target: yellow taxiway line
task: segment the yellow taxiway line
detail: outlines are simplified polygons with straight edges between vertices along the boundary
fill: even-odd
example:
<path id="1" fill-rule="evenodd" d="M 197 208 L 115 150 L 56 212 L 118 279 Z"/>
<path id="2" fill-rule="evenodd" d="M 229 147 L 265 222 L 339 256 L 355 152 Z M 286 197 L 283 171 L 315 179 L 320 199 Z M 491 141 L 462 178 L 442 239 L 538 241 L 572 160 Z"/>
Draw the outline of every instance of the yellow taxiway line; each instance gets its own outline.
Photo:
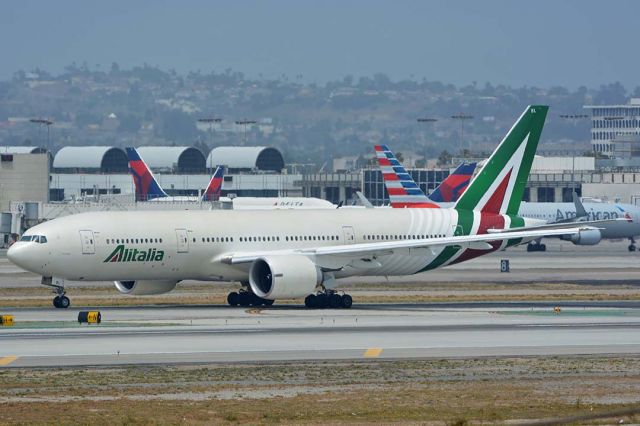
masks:
<path id="1" fill-rule="evenodd" d="M 1 357 L 0 360 L 0 366 L 4 366 L 8 365 L 18 359 L 18 357 L 16 356 L 7 356 L 5 357 Z"/>

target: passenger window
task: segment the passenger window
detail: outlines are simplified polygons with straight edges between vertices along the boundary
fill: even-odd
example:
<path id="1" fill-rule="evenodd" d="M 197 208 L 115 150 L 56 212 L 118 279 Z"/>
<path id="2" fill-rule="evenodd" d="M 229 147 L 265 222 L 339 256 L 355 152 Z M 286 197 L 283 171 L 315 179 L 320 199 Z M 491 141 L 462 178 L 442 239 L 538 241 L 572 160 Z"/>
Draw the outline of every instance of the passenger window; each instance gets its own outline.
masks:
<path id="1" fill-rule="evenodd" d="M 161 237 L 159 240 L 160 244 L 161 243 L 163 242 Z"/>

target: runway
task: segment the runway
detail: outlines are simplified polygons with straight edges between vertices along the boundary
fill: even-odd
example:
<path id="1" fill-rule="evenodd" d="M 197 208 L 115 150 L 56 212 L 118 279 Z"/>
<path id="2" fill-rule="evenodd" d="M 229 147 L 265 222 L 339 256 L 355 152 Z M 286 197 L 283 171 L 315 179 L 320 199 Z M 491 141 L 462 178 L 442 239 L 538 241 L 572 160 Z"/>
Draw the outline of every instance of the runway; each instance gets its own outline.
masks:
<path id="1" fill-rule="evenodd" d="M 363 306 L 349 311 L 339 310 L 310 311 L 295 306 L 260 310 L 210 306 L 186 307 L 142 307 L 101 309 L 103 321 L 102 325 L 81 326 L 76 323 L 77 310 L 25 309 L 5 309 L 3 313 L 15 315 L 16 326 L 0 328 L 0 368 L 138 364 L 159 364 L 229 362 L 261 362 L 295 360 L 320 360 L 386 358 L 396 359 L 501 356 L 602 354 L 640 354 L 640 304 L 636 302 L 592 303 L 563 307 L 558 315 L 548 304 L 527 303 L 511 304 L 436 304 Z"/>

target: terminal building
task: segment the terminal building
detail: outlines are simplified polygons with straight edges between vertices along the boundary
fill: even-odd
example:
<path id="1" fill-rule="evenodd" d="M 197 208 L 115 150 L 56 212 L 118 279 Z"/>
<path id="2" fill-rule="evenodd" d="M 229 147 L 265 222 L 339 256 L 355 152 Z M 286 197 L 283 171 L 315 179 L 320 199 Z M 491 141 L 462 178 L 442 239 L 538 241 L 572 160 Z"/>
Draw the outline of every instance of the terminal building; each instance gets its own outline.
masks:
<path id="1" fill-rule="evenodd" d="M 591 111 L 591 120 L 592 124 L 591 135 L 591 142 L 594 152 L 610 158 L 615 158 L 621 155 L 620 153 L 625 151 L 619 145 L 618 141 L 633 140 L 637 140 L 640 136 L 640 98 L 631 98 L 628 104 L 622 105 L 588 105 L 583 107 Z"/>

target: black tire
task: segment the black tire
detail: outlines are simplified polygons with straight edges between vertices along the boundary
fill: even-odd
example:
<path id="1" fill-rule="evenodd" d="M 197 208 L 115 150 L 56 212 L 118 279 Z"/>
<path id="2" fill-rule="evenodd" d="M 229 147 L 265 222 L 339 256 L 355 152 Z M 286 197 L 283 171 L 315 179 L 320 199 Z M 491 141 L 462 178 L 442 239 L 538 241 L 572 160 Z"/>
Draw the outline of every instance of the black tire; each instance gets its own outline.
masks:
<path id="1" fill-rule="evenodd" d="M 53 300 L 53 306 L 56 308 L 60 308 L 60 298 L 59 296 L 55 296 Z"/>
<path id="2" fill-rule="evenodd" d="M 238 304 L 243 307 L 247 307 L 249 306 L 251 302 L 251 298 L 252 294 L 247 292 L 241 292 L 240 294 L 239 292 L 239 297 Z"/>
<path id="3" fill-rule="evenodd" d="M 229 306 L 238 306 L 239 302 L 239 294 L 236 292 L 230 292 L 227 297 L 227 302 Z"/>
<path id="4" fill-rule="evenodd" d="M 341 304 L 342 308 L 348 309 L 352 307 L 353 301 L 352 297 L 350 295 L 346 294 L 345 293 L 342 297 L 341 295 Z"/>
<path id="5" fill-rule="evenodd" d="M 636 246 L 632 244 L 628 246 L 629 253 L 630 252 L 635 252 L 636 250 Z"/>
<path id="6" fill-rule="evenodd" d="M 313 294 L 306 296 L 304 303 L 306 308 L 312 309 L 316 307 L 316 304 L 317 296 Z"/>
<path id="7" fill-rule="evenodd" d="M 333 309 L 336 309 L 341 307 L 342 301 L 342 297 L 339 295 L 334 293 L 334 294 L 329 295 L 329 307 Z"/>
<path id="8" fill-rule="evenodd" d="M 316 296 L 315 307 L 320 309 L 324 309 L 328 307 L 329 305 L 329 299 L 328 295 L 324 294 L 320 294 Z"/>
<path id="9" fill-rule="evenodd" d="M 59 306 L 57 307 L 65 309 L 69 307 L 70 305 L 70 300 L 69 298 L 65 296 L 61 296 L 59 300 Z"/>
<path id="10" fill-rule="evenodd" d="M 546 245 L 544 244 L 540 244 L 539 247 L 539 251 L 546 252 Z"/>
<path id="11" fill-rule="evenodd" d="M 266 306 L 271 306 L 273 305 L 275 301 L 270 299 L 263 299 L 263 304 Z"/>
<path id="12" fill-rule="evenodd" d="M 251 306 L 256 307 L 262 306 L 264 303 L 264 299 L 252 293 L 251 295 L 250 302 Z"/>
<path id="13" fill-rule="evenodd" d="M 535 248 L 533 244 L 528 244 L 527 247 L 527 252 L 531 252 L 535 251 Z"/>

